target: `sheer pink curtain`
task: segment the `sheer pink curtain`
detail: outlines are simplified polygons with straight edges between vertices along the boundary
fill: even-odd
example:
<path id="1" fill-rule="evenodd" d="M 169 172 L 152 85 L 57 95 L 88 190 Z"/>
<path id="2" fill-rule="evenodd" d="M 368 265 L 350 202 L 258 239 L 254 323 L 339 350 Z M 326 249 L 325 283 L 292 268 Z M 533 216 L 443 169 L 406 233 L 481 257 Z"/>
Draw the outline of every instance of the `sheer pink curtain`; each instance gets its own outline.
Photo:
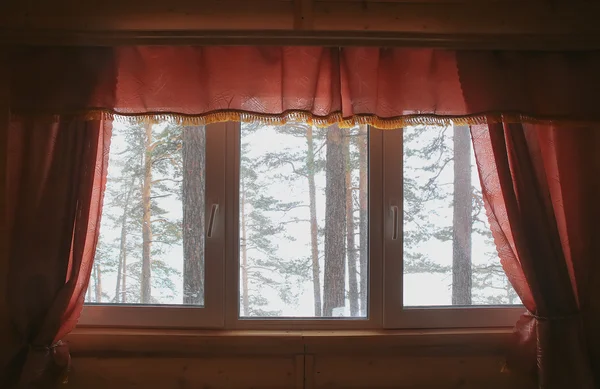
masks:
<path id="1" fill-rule="evenodd" d="M 508 361 L 509 369 L 529 372 L 535 376 L 541 388 L 596 388 L 600 381 L 600 346 L 598 332 L 600 324 L 600 242 L 596 236 L 597 224 L 600 219 L 600 204 L 597 199 L 600 188 L 600 122 L 590 125 L 596 115 L 593 102 L 600 86 L 598 75 L 594 70 L 597 60 L 596 55 L 568 54 L 564 55 L 531 53 L 463 53 L 460 57 L 462 85 L 469 110 L 489 105 L 503 108 L 521 106 L 559 119 L 529 124 L 514 116 L 504 116 L 501 122 L 492 117 L 488 124 L 472 127 L 473 143 L 481 180 L 483 196 L 496 245 L 506 274 L 528 310 L 515 327 L 515 344 Z"/>
<path id="2" fill-rule="evenodd" d="M 598 288 L 599 274 L 598 260 L 600 246 L 595 232 L 600 215 L 600 205 L 597 200 L 600 187 L 600 155 L 597 151 L 600 146 L 600 126 L 535 125 L 503 123 L 472 128 L 474 146 L 482 184 L 482 191 L 494 237 L 503 266 L 509 279 L 521 297 L 529 312 L 516 324 L 515 333 L 518 343 L 509 360 L 509 367 L 537 372 L 540 388 L 596 388 L 593 368 L 598 366 Z"/>
<path id="3" fill-rule="evenodd" d="M 407 115 L 453 116 L 466 114 L 456 64 L 455 52 L 450 51 L 417 49 L 294 47 L 209 47 L 181 46 L 175 47 L 153 46 L 139 47 L 125 46 L 102 50 L 90 48 L 70 48 L 22 49 L 13 55 L 13 90 L 11 94 L 13 113 L 64 113 L 81 114 L 103 112 L 134 116 L 170 114 L 180 119 L 193 119 L 197 122 L 268 118 L 276 122 L 298 117 L 326 125 L 357 120 L 361 117 L 371 118 L 380 126 L 397 127 Z M 39 85 L 47 85 L 42 91 Z"/>
<path id="4" fill-rule="evenodd" d="M 8 144 L 8 187 L 9 263 L 8 294 L 9 314 L 19 340 L 7 377 L 8 384 L 17 382 L 22 386 L 50 384 L 65 374 L 69 363 L 68 348 L 60 341 L 75 325 L 82 307 L 92 265 L 98 234 L 103 194 L 106 177 L 111 127 L 110 123 L 62 118 L 53 123 L 32 119 L 13 121 L 9 129 Z"/>
<path id="5" fill-rule="evenodd" d="M 59 340 L 74 327 L 81 309 L 93 259 L 99 226 L 100 210 L 106 176 L 107 160 L 111 126 L 107 123 L 95 121 L 87 122 L 76 119 L 62 119 L 53 123 L 27 119 L 10 123 L 8 142 L 8 166 L 9 182 L 8 193 L 9 225 L 10 229 L 8 302 L 10 307 L 10 317 L 20 338 L 20 348 L 13 362 L 24 366 L 20 377 L 22 385 L 55 375 L 68 365 L 68 350 Z"/>

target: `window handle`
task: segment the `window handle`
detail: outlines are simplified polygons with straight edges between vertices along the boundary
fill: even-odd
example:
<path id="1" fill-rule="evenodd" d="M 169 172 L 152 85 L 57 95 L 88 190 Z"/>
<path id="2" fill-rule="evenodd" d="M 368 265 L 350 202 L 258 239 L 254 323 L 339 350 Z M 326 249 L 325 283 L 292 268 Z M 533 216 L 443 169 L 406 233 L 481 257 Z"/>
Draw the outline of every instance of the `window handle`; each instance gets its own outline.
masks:
<path id="1" fill-rule="evenodd" d="M 219 204 L 213 204 L 211 210 L 208 226 L 207 231 L 207 237 L 210 238 L 212 237 L 215 223 L 216 215 L 218 211 L 219 207 Z"/>
<path id="2" fill-rule="evenodd" d="M 393 226 L 392 229 L 392 240 L 396 240 L 398 239 L 399 227 L 399 210 L 398 206 L 394 205 L 393 204 L 390 208 L 391 210 Z"/>

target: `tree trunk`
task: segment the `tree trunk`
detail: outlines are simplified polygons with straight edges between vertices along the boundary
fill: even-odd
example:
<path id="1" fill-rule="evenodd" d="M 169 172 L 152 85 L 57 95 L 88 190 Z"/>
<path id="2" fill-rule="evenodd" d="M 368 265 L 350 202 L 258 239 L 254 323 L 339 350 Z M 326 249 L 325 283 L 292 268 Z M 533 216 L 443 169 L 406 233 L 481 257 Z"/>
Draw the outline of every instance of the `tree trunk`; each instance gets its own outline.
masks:
<path id="1" fill-rule="evenodd" d="M 332 125 L 327 132 L 326 171 L 326 189 L 325 236 L 324 291 L 324 316 L 332 316 L 334 308 L 344 307 L 345 303 L 345 227 L 345 168 L 342 132 L 337 125 Z"/>
<path id="2" fill-rule="evenodd" d="M 126 303 L 127 301 L 127 257 L 125 256 L 123 258 L 122 269 L 122 273 L 121 294 L 121 303 Z"/>
<path id="3" fill-rule="evenodd" d="M 151 196 L 152 174 L 152 124 L 148 123 L 145 127 L 145 143 L 144 166 L 144 174 L 142 190 L 142 204 L 143 212 L 142 235 L 142 266 L 141 289 L 141 304 L 149 304 L 151 301 L 151 243 L 152 239 L 151 216 Z"/>
<path id="4" fill-rule="evenodd" d="M 123 232 L 121 229 L 121 236 L 120 245 L 121 247 L 119 255 L 119 260 L 117 268 L 117 274 L 115 292 L 115 296 L 112 302 L 117 304 L 121 302 L 120 296 L 121 286 L 122 269 L 123 263 L 123 254 L 122 250 L 123 242 Z"/>
<path id="5" fill-rule="evenodd" d="M 184 264 L 183 278 L 184 282 L 184 295 L 183 300 L 184 304 L 197 305 L 204 305 L 204 212 L 205 196 L 204 172 L 205 162 L 204 158 L 205 146 L 205 128 L 200 126 L 195 127 L 184 126 L 182 130 L 182 150 L 183 172 L 182 197 L 183 205 L 183 219 L 182 224 Z"/>
<path id="6" fill-rule="evenodd" d="M 93 302 L 92 295 L 92 286 L 93 278 L 94 276 L 92 271 L 91 275 L 90 280 L 88 284 L 87 293 L 86 302 L 91 303 Z"/>
<path id="7" fill-rule="evenodd" d="M 117 272 L 115 295 L 115 303 L 123 303 L 125 298 L 124 294 L 126 289 L 125 285 L 126 281 L 125 277 L 126 273 L 127 242 L 127 218 L 129 210 L 129 205 L 136 183 L 135 177 L 132 177 L 127 192 L 124 204 L 121 222 L 121 226 L 119 250 L 119 262 Z"/>
<path id="8" fill-rule="evenodd" d="M 94 264 L 95 282 L 95 302 L 99 304 L 102 300 L 102 292 L 101 271 L 100 264 L 96 263 Z"/>
<path id="9" fill-rule="evenodd" d="M 242 284 L 242 308 L 243 316 L 248 316 L 249 314 L 248 268 L 247 254 L 248 248 L 246 218 L 246 209 L 245 193 L 244 182 L 242 181 L 240 190 L 241 196 L 241 238 L 242 262 L 241 266 Z"/>
<path id="10" fill-rule="evenodd" d="M 472 275 L 471 252 L 472 212 L 472 198 L 470 148 L 471 141 L 469 126 L 455 126 L 453 139 L 454 153 L 454 191 L 453 214 L 453 266 L 452 305 L 472 305 Z"/>
<path id="11" fill-rule="evenodd" d="M 362 316 L 367 316 L 368 286 L 368 147 L 368 131 L 366 125 L 361 125 L 358 138 L 357 138 L 359 154 L 359 247 L 360 281 L 360 307 Z"/>
<path id="12" fill-rule="evenodd" d="M 348 131 L 344 137 L 344 147 L 346 171 L 345 178 L 346 188 L 345 196 L 346 194 L 346 233 L 347 253 L 348 269 L 349 291 L 350 315 L 355 318 L 359 313 L 359 298 L 357 278 L 357 263 L 355 247 L 354 214 L 352 191 L 352 168 L 350 150 L 350 136 Z"/>
<path id="13" fill-rule="evenodd" d="M 307 143 L 307 174 L 309 189 L 310 226 L 311 246 L 312 272 L 314 301 L 314 316 L 318 317 L 322 316 L 322 308 L 321 291 L 319 258 L 318 235 L 318 229 L 316 203 L 315 165 L 314 152 L 313 131 L 312 126 L 308 126 L 306 135 Z"/>

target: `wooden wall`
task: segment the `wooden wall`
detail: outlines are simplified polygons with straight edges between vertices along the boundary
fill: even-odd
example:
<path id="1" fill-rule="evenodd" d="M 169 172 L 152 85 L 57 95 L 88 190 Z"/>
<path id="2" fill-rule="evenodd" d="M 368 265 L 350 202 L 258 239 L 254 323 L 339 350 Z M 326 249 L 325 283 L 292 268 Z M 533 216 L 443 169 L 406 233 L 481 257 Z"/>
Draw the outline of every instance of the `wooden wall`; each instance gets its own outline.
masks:
<path id="1" fill-rule="evenodd" d="M 263 44 L 402 45 L 471 48 L 516 48 L 563 49 L 600 48 L 600 2 L 588 1 L 553 0 L 285 0 L 92 0 L 83 1 L 63 0 L 4 0 L 0 5 L 0 42 L 72 44 L 174 43 Z"/>
<path id="2" fill-rule="evenodd" d="M 282 389 L 346 388 L 351 389 L 404 388 L 419 389 L 447 388 L 458 389 L 532 389 L 536 386 L 521 377 L 501 372 L 504 360 L 505 345 L 510 333 L 504 330 L 471 333 L 393 332 L 386 335 L 379 333 L 261 333 L 257 332 L 199 333 L 122 332 L 117 334 L 80 331 L 70 336 L 74 358 L 69 387 L 85 389 L 113 388 L 118 389 L 143 388 L 180 389 L 203 388 L 218 389 L 223 388 L 240 389 L 259 388 Z"/>
<path id="3" fill-rule="evenodd" d="M 111 44 L 269 44 L 393 45 L 494 49 L 600 49 L 600 3 L 591 1 L 491 0 L 425 0 L 419 1 L 305 0 L 5 0 L 0 3 L 0 44 L 66 44 L 70 45 Z M 79 329 L 69 337 L 74 357 L 69 388 L 95 389 L 106 388 L 216 389 L 223 388 L 406 388 L 419 389 L 438 388 L 467 389 L 534 388 L 530 381 L 500 371 L 510 331 L 459 334 L 453 333 L 402 332 L 394 335 L 370 334 L 243 333 L 147 332 Z M 0 259 L 0 286 L 6 283 L 6 256 Z M 6 107 L 5 96 L 0 92 L 0 107 Z M 0 122 L 6 122 L 6 115 L 0 109 Z M 0 299 L 0 318 L 6 308 Z M 0 321 L 2 336 L 8 331 Z"/>

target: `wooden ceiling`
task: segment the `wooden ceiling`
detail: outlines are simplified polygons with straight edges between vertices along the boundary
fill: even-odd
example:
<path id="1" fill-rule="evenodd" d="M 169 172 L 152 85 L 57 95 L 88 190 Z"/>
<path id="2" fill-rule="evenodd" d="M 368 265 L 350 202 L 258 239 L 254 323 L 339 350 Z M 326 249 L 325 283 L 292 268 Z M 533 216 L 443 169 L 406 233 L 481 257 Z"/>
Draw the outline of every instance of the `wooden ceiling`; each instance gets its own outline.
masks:
<path id="1" fill-rule="evenodd" d="M 468 48 L 529 49 L 600 49 L 600 2 L 592 1 L 540 0 L 270 0 L 5 0 L 0 5 L 0 43 L 75 44 L 316 44 L 348 45 L 423 46 Z"/>

